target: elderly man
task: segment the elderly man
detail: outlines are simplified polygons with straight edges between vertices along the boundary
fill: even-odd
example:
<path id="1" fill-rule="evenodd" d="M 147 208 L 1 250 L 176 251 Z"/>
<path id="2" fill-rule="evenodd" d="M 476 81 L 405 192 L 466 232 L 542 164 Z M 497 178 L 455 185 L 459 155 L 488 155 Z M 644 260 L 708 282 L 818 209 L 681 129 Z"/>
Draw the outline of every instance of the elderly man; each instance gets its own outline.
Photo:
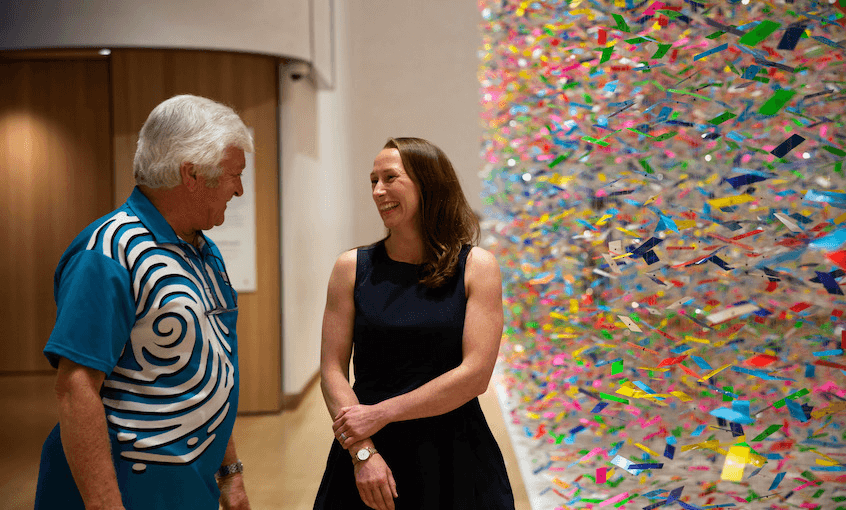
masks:
<path id="1" fill-rule="evenodd" d="M 231 436 L 238 404 L 237 294 L 230 284 L 219 250 L 202 232 L 223 223 L 228 200 L 243 193 L 240 176 L 245 166 L 244 152 L 253 150 L 252 136 L 233 109 L 202 97 L 183 95 L 166 100 L 153 110 L 141 130 L 134 162 L 136 187 L 124 205 L 88 226 L 75 239 L 60 260 L 54 278 L 57 320 L 43 353 L 58 370 L 56 388 L 60 421 L 46 440 L 42 453 L 35 509 L 186 509 L 249 508 L 241 476 L 242 468 Z"/>

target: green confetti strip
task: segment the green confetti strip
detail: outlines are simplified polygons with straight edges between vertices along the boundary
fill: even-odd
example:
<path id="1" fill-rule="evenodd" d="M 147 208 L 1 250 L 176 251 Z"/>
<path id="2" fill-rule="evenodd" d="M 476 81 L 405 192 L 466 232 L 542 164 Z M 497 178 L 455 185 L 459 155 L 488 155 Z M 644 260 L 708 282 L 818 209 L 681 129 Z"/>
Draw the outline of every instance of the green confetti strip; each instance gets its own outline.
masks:
<path id="1" fill-rule="evenodd" d="M 708 101 L 712 100 L 709 97 L 698 94 L 688 91 L 676 89 L 667 89 L 668 92 L 688 95 L 696 98 L 701 99 Z"/>
<path id="2" fill-rule="evenodd" d="M 738 75 L 742 75 L 742 74 L 731 62 L 727 62 L 728 67 L 736 74 Z"/>
<path id="3" fill-rule="evenodd" d="M 725 34 L 727 32 L 721 31 L 717 31 L 705 37 L 708 39 L 714 40 Z"/>
<path id="4" fill-rule="evenodd" d="M 737 116 L 734 113 L 727 111 L 707 122 L 712 123 L 710 124 L 718 125 Z"/>
<path id="5" fill-rule="evenodd" d="M 639 135 L 645 136 L 650 138 L 654 138 L 653 136 L 647 133 L 642 132 L 634 128 L 627 128 L 628 130 L 636 133 Z"/>
<path id="6" fill-rule="evenodd" d="M 600 64 L 609 61 L 613 53 L 615 47 L 614 46 L 610 46 L 603 49 L 602 50 L 602 55 L 600 59 Z"/>
<path id="7" fill-rule="evenodd" d="M 624 370 L 623 362 L 624 361 L 620 360 L 612 363 L 612 375 L 616 375 L 622 373 Z"/>
<path id="8" fill-rule="evenodd" d="M 658 43 L 658 48 L 655 53 L 651 57 L 651 59 L 659 59 L 663 57 L 672 46 L 673 45 L 669 43 L 665 44 Z"/>
<path id="9" fill-rule="evenodd" d="M 653 137 L 656 142 L 664 141 L 672 138 L 676 136 L 678 133 L 677 131 L 673 131 L 654 137 Z"/>
<path id="10" fill-rule="evenodd" d="M 549 168 L 552 168 L 556 166 L 565 160 L 566 160 L 570 153 L 566 153 L 558 156 L 549 164 Z"/>
<path id="11" fill-rule="evenodd" d="M 758 112 L 764 115 L 774 115 L 784 107 L 796 93 L 796 91 L 783 89 L 778 89 L 772 97 L 763 104 Z"/>
<path id="12" fill-rule="evenodd" d="M 596 139 L 592 137 L 586 135 L 581 138 L 582 140 L 587 142 L 596 144 L 601 146 L 606 147 L 611 144 L 602 140 Z"/>
<path id="13" fill-rule="evenodd" d="M 600 398 L 617 402 L 625 404 L 629 404 L 629 400 L 624 398 L 618 397 L 617 396 L 601 392 L 599 394 Z"/>
<path id="14" fill-rule="evenodd" d="M 655 12 L 658 12 L 672 19 L 676 19 L 678 17 L 682 15 L 680 12 L 667 9 L 660 9 Z"/>
<path id="15" fill-rule="evenodd" d="M 754 438 L 753 437 L 752 442 L 761 441 L 774 433 L 780 429 L 781 429 L 782 425 L 778 424 L 774 424 L 769 426 L 762 432 Z"/>
<path id="16" fill-rule="evenodd" d="M 837 156 L 846 156 L 846 151 L 844 151 L 835 147 L 827 145 L 822 146 L 822 148 L 827 151 Z"/>
<path id="17" fill-rule="evenodd" d="M 615 508 L 620 508 L 620 507 L 634 498 L 639 496 L 639 494 L 635 493 L 633 494 L 621 501 L 615 504 Z"/>
<path id="18" fill-rule="evenodd" d="M 747 46 L 756 46 L 768 37 L 782 25 L 770 20 L 762 20 L 756 27 L 745 34 L 740 38 L 738 42 Z"/>
<path id="19" fill-rule="evenodd" d="M 622 483 L 622 481 L 626 478 L 621 476 L 614 481 L 606 481 L 606 485 L 610 486 L 611 488 L 615 488 Z"/>
<path id="20" fill-rule="evenodd" d="M 617 14 L 611 14 L 615 20 L 617 25 L 616 28 L 624 32 L 628 33 L 631 31 L 625 20 L 621 15 Z"/>
<path id="21" fill-rule="evenodd" d="M 795 399 L 806 395 L 809 394 L 809 390 L 805 388 L 802 389 L 786 397 L 788 399 L 794 400 Z"/>

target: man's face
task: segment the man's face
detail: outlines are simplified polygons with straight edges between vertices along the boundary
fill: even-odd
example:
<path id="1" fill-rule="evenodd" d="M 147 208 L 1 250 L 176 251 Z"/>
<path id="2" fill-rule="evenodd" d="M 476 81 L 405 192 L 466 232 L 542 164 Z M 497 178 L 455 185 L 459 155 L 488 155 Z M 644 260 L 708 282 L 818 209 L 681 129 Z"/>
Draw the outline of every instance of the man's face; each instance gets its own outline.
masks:
<path id="1" fill-rule="evenodd" d="M 241 175 L 246 165 L 244 150 L 231 146 L 226 149 L 224 157 L 220 165 L 223 170 L 215 187 L 209 187 L 209 183 L 203 176 L 199 177 L 199 191 L 197 216 L 200 230 L 207 230 L 224 223 L 227 202 L 234 196 L 240 196 L 244 193 L 241 181 Z"/>

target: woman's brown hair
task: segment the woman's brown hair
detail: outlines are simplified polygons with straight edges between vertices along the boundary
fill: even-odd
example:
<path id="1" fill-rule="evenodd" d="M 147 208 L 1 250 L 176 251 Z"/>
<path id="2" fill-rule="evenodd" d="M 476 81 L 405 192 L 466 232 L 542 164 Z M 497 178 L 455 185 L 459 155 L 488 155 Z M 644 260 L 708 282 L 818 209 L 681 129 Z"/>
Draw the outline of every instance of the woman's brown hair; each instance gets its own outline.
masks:
<path id="1" fill-rule="evenodd" d="M 432 143 L 420 138 L 389 138 L 383 149 L 397 149 L 405 170 L 418 187 L 421 200 L 421 220 L 425 250 L 420 282 L 430 288 L 438 287 L 454 276 L 457 270 L 461 248 L 466 244 L 477 245 L 480 238 L 480 227 L 478 218 L 466 200 L 453 166 L 444 152 Z"/>

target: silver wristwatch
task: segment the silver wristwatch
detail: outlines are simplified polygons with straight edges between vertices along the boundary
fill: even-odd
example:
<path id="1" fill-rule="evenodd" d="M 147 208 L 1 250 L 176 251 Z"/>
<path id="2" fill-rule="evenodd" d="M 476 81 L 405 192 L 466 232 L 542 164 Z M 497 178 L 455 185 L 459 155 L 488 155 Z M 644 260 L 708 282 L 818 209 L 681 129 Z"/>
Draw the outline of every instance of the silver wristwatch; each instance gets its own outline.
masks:
<path id="1" fill-rule="evenodd" d="M 219 468 L 215 475 L 217 479 L 223 478 L 232 474 L 243 473 L 243 463 L 239 460 L 235 462 L 235 463 L 223 466 Z"/>
<path id="2" fill-rule="evenodd" d="M 372 447 L 366 447 L 361 449 L 357 452 L 353 461 L 354 465 L 367 460 L 374 454 L 379 453 L 376 449 Z"/>

